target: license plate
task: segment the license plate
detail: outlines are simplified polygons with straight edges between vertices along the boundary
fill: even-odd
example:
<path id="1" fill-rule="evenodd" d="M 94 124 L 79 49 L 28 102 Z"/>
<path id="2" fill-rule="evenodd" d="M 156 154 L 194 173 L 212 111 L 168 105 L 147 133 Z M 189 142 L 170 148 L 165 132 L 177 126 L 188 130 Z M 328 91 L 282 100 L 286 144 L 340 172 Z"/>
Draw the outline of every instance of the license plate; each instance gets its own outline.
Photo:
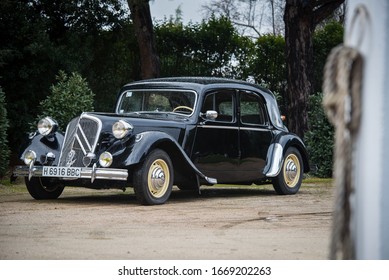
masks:
<path id="1" fill-rule="evenodd" d="M 77 178 L 81 177 L 81 168 L 71 167 L 58 167 L 44 166 L 42 172 L 42 177 L 56 177 L 73 178 Z"/>

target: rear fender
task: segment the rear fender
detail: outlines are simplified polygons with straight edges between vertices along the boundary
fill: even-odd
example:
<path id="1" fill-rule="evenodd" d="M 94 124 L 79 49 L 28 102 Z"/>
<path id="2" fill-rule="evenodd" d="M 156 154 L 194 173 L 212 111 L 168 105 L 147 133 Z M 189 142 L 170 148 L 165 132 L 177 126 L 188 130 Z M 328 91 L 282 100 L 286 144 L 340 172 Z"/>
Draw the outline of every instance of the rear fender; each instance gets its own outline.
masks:
<path id="1" fill-rule="evenodd" d="M 309 172 L 310 168 L 309 165 L 309 161 L 307 151 L 305 146 L 301 139 L 296 135 L 288 133 L 279 133 L 275 138 L 273 142 L 270 146 L 268 150 L 267 157 L 267 163 L 264 169 L 263 173 L 268 177 L 276 177 L 281 170 L 284 156 L 286 152 L 289 147 L 295 147 L 300 153 L 303 161 L 304 173 Z"/>

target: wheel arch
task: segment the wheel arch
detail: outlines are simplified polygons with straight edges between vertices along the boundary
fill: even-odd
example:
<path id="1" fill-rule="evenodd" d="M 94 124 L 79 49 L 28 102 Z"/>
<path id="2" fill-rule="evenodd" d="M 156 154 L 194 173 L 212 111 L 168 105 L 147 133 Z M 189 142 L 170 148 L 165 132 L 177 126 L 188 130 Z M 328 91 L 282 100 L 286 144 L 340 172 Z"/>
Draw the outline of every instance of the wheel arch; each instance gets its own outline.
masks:
<path id="1" fill-rule="evenodd" d="M 279 133 L 275 138 L 268 150 L 267 159 L 267 163 L 264 169 L 264 174 L 268 177 L 273 177 L 277 176 L 280 171 L 282 167 L 283 159 L 285 155 L 288 148 L 292 147 L 296 148 L 299 152 L 301 156 L 303 163 L 303 172 L 306 173 L 310 171 L 309 157 L 305 146 L 302 140 L 296 135 L 288 133 Z"/>
<path id="2" fill-rule="evenodd" d="M 184 155 L 184 151 L 180 148 L 173 142 L 166 139 L 156 143 L 153 149 L 157 148 L 165 151 L 169 156 L 172 162 L 174 171 L 175 184 L 181 184 L 179 183 L 188 179 L 191 180 L 196 180 L 196 172 L 192 166 L 193 163 L 187 161 L 189 160 Z"/>
<path id="3" fill-rule="evenodd" d="M 283 151 L 284 150 L 283 154 L 284 156 L 288 148 L 292 147 L 296 148 L 299 152 L 301 156 L 303 161 L 304 173 L 306 173 L 310 171 L 309 157 L 305 145 L 300 138 L 299 139 L 296 135 L 294 138 L 292 134 L 290 137 L 286 137 Z"/>
<path id="4" fill-rule="evenodd" d="M 131 153 L 127 159 L 126 164 L 130 167 L 136 165 L 142 164 L 145 159 L 150 152 L 155 149 L 160 149 L 165 151 L 169 156 L 172 162 L 175 175 L 175 180 L 178 181 L 186 178 L 195 179 L 196 175 L 204 179 L 209 183 L 213 184 L 217 183 L 216 179 L 208 177 L 201 172 L 197 168 L 179 144 L 173 137 L 166 133 L 158 131 L 150 131 L 139 134 L 139 140 L 133 147 Z"/>

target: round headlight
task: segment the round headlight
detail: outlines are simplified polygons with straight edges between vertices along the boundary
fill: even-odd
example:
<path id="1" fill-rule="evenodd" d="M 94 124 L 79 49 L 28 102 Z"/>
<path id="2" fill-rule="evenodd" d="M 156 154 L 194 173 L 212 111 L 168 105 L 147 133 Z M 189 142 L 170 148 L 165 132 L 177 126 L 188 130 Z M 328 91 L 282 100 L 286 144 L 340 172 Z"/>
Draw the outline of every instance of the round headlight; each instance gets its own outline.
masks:
<path id="1" fill-rule="evenodd" d="M 33 162 L 34 162 L 36 158 L 37 157 L 35 152 L 31 150 L 28 150 L 24 155 L 24 159 L 23 157 L 24 162 L 26 165 L 30 165 L 32 161 Z"/>
<path id="2" fill-rule="evenodd" d="M 104 152 L 100 155 L 99 160 L 99 162 L 102 167 L 107 167 L 111 166 L 112 162 L 113 162 L 113 158 L 111 154 L 108 152 Z"/>
<path id="3" fill-rule="evenodd" d="M 52 119 L 49 117 L 45 117 L 39 121 L 37 127 L 40 134 L 46 136 L 50 134 L 55 132 L 57 130 L 58 126 L 57 122 Z"/>
<path id="4" fill-rule="evenodd" d="M 115 138 L 120 139 L 124 138 L 127 134 L 133 130 L 133 126 L 130 124 L 122 120 L 119 120 L 119 121 L 113 124 L 112 129 L 113 134 Z"/>

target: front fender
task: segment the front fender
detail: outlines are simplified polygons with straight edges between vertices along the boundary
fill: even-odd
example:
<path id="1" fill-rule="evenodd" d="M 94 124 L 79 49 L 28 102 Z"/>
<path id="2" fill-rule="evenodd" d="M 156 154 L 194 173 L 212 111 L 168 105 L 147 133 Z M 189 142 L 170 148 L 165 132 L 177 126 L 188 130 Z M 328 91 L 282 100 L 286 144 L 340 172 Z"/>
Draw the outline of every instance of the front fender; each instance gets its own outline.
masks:
<path id="1" fill-rule="evenodd" d="M 60 155 L 62 146 L 64 140 L 64 136 L 61 132 L 56 132 L 55 134 L 49 137 L 48 136 L 44 136 L 38 133 L 35 133 L 29 136 L 27 141 L 22 146 L 20 155 L 20 159 L 23 161 L 24 155 L 27 151 L 31 150 L 35 152 L 37 156 L 36 162 L 38 165 L 42 165 L 46 163 L 47 157 L 46 157 L 49 152 L 53 153 L 55 157 L 52 163 L 53 165 L 57 165 L 59 160 Z"/>
<path id="2" fill-rule="evenodd" d="M 123 163 L 128 167 L 132 165 L 138 164 L 144 161 L 147 155 L 154 149 L 159 148 L 164 150 L 168 153 L 170 157 L 176 157 L 180 159 L 179 163 L 183 165 L 187 165 L 191 170 L 199 176 L 204 179 L 211 184 L 216 184 L 217 180 L 213 178 L 208 177 L 198 170 L 186 153 L 179 144 L 173 137 L 166 133 L 158 131 L 151 131 L 145 132 L 136 135 L 134 142 L 132 142 L 130 146 L 127 147 L 128 153 L 128 157 L 126 157 Z"/>
<path id="3" fill-rule="evenodd" d="M 290 133 L 282 132 L 276 136 L 274 140 L 270 146 L 268 150 L 267 157 L 267 163 L 264 169 L 263 173 L 268 177 L 276 177 L 281 170 L 284 156 L 286 152 L 289 147 L 293 147 L 297 148 L 301 155 L 303 160 L 304 172 L 309 172 L 310 169 L 309 164 L 309 160 L 307 151 L 305 146 L 302 140 L 296 135 Z"/>

